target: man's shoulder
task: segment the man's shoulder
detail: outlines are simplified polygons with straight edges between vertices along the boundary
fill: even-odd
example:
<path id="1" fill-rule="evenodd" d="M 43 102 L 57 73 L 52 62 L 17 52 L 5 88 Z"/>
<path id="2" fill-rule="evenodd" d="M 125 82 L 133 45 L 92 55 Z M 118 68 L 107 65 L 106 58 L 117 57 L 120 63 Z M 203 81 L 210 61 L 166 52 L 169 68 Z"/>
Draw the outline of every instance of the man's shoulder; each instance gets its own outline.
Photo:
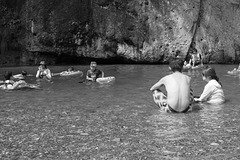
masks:
<path id="1" fill-rule="evenodd" d="M 167 75 L 161 78 L 161 81 L 163 81 L 167 83 L 168 82 L 171 80 L 172 80 L 176 79 L 174 74 L 170 74 L 168 75 Z"/>
<path id="2" fill-rule="evenodd" d="M 169 78 L 174 79 L 172 78 L 176 79 L 174 78 L 179 78 L 179 76 L 182 77 L 190 79 L 192 78 L 187 75 L 183 73 L 179 72 L 178 73 L 180 74 L 175 74 L 173 73 L 164 77 Z"/>
<path id="3" fill-rule="evenodd" d="M 191 80 L 191 77 L 187 75 L 183 74 L 183 75 L 186 79 Z"/>

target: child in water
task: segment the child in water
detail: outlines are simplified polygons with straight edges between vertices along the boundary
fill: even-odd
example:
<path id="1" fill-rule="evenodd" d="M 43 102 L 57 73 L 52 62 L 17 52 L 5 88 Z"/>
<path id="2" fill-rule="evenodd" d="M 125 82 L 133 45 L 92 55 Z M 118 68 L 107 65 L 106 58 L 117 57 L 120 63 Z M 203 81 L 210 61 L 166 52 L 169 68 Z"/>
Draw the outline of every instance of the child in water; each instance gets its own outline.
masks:
<path id="1" fill-rule="evenodd" d="M 67 71 L 63 71 L 62 73 L 66 73 L 65 74 L 74 72 L 74 67 L 70 67 L 70 69 L 69 67 Z"/>
<path id="2" fill-rule="evenodd" d="M 86 75 L 86 79 L 90 81 L 96 81 L 97 78 L 104 77 L 104 72 L 98 69 L 97 68 L 97 63 L 95 62 L 91 62 L 90 66 L 90 70 L 88 70 Z"/>
<path id="3" fill-rule="evenodd" d="M 70 72 L 70 73 L 74 71 L 74 67 L 70 67 L 69 69 L 68 67 L 68 72 Z"/>
<path id="4" fill-rule="evenodd" d="M 231 71 L 226 72 L 229 74 L 239 74 L 240 72 L 240 62 L 238 68 L 235 68 Z"/>
<path id="5" fill-rule="evenodd" d="M 217 76 L 214 68 L 210 67 L 204 70 L 203 69 L 202 75 L 202 79 L 207 82 L 201 95 L 200 98 L 195 98 L 193 99 L 197 102 L 206 102 L 212 104 L 220 104 L 224 103 L 225 99 L 225 98 L 221 83 L 219 82 L 219 78 Z"/>
<path id="6" fill-rule="evenodd" d="M 39 65 L 38 70 L 36 76 L 36 78 L 43 79 L 51 80 L 52 75 L 51 72 L 47 67 L 45 61 L 41 61 Z"/>
<path id="7" fill-rule="evenodd" d="M 75 72 L 74 67 L 70 67 L 70 69 L 69 67 L 67 71 L 63 71 L 59 73 L 57 73 L 53 76 L 58 75 L 68 75 L 74 72 L 74 70 Z"/>

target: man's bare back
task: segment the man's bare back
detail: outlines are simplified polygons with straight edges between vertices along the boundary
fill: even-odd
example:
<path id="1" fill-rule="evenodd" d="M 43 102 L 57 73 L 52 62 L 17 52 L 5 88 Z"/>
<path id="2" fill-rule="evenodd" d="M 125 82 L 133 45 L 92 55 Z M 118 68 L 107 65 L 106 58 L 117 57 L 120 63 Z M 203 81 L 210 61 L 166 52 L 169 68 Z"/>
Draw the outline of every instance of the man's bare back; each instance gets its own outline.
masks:
<path id="1" fill-rule="evenodd" d="M 176 72 L 172 74 L 165 77 L 163 80 L 167 93 L 167 103 L 175 110 L 179 112 L 180 112 L 188 107 L 190 103 L 190 77 L 187 76 L 179 72 Z"/>
<path id="2" fill-rule="evenodd" d="M 190 94 L 191 86 L 190 88 L 191 79 L 190 77 L 180 72 L 182 68 L 178 61 L 176 62 L 172 62 L 176 64 L 172 65 L 178 69 L 174 69 L 172 74 L 166 76 L 161 79 L 155 84 L 152 86 L 150 90 L 152 91 L 157 90 L 161 90 L 161 86 L 165 86 L 167 93 L 166 102 L 168 106 L 172 109 L 177 112 L 181 112 L 186 110 L 189 106 L 191 102 L 191 92 Z"/>

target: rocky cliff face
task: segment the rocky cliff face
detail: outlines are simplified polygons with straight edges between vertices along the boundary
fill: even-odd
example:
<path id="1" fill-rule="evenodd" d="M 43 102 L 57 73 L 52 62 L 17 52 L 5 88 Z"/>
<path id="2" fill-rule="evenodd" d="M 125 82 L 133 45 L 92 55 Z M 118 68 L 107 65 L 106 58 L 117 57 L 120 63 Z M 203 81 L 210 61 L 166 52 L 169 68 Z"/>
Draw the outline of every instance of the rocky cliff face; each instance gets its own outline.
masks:
<path id="1" fill-rule="evenodd" d="M 167 62 L 169 57 L 180 55 L 183 59 L 187 57 L 191 44 L 195 43 L 199 53 L 201 53 L 206 63 L 222 63 L 239 62 L 240 50 L 240 0 L 234 0 L 142 0 L 70 0 L 66 1 L 62 0 L 13 0 L 9 1 L 5 0 L 0 0 L 0 27 L 1 31 L 0 36 L 0 64 L 35 64 L 42 59 L 47 59 L 49 63 L 53 64 L 63 62 L 68 59 L 71 61 L 77 59 L 81 64 L 81 60 L 85 57 L 105 59 L 109 61 L 114 60 L 118 60 L 130 62 L 163 63 Z"/>

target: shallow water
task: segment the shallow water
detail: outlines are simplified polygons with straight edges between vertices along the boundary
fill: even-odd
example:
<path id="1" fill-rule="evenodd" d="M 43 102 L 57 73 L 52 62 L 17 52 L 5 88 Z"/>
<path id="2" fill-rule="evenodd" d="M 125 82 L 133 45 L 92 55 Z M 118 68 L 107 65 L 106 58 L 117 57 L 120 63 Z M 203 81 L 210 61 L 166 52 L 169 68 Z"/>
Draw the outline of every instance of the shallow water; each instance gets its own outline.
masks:
<path id="1" fill-rule="evenodd" d="M 0 151 L 0 158 L 10 159 L 13 157 L 19 159 L 94 159 L 216 159 L 240 159 L 240 140 L 239 136 L 240 128 L 239 124 L 240 120 L 239 114 L 240 90 L 240 76 L 227 75 L 227 71 L 233 69 L 236 65 L 212 65 L 214 66 L 222 84 L 227 101 L 225 104 L 215 106 L 200 104 L 201 109 L 185 114 L 174 114 L 160 113 L 153 101 L 151 93 L 148 89 L 163 76 L 170 73 L 167 65 L 99 65 L 99 68 L 105 72 L 105 76 L 115 76 L 116 80 L 114 83 L 102 85 L 94 83 L 83 83 L 88 66 L 74 66 L 75 70 L 80 70 L 84 72 L 84 77 L 53 77 L 52 82 L 41 82 L 41 90 L 34 90 L 0 91 L 1 96 L 0 103 Z M 205 84 L 201 77 L 201 70 L 183 72 L 192 77 L 192 87 L 194 91 L 194 95 L 200 95 Z M 11 67 L 0 69 L 0 73 L 3 74 L 5 70 L 9 70 L 16 74 L 23 70 L 33 75 L 37 72 L 37 67 Z M 56 73 L 67 69 L 70 66 L 49 66 L 52 72 Z M 31 83 L 37 83 L 35 77 L 33 76 L 25 80 Z M 35 148 L 33 153 L 31 147 Z M 34 141 L 34 136 L 37 141 Z M 52 140 L 51 145 L 49 141 Z"/>

